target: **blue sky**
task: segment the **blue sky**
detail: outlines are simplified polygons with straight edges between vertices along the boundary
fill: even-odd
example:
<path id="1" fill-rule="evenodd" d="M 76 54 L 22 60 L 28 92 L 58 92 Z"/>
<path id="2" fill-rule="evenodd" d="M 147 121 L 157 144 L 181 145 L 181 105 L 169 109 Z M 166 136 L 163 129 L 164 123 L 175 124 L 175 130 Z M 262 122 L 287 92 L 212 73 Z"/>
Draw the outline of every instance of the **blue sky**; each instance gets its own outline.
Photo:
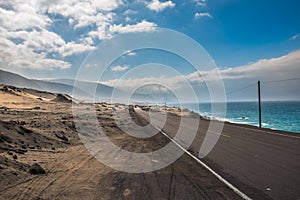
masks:
<path id="1" fill-rule="evenodd" d="M 295 0 L 279 1 L 263 0 L 265 1 L 251 0 L 170 0 L 166 1 L 160 0 L 90 0 L 86 1 L 78 0 L 66 0 L 58 1 L 34 0 L 29 2 L 18 0 L 7 1 L 0 0 L 0 53 L 0 68 L 6 70 L 18 73 L 30 78 L 74 78 L 79 67 L 85 58 L 98 44 L 114 35 L 132 32 L 148 32 L 160 27 L 171 29 L 181 32 L 194 39 L 205 48 L 225 77 L 234 69 L 251 73 L 258 69 L 265 75 L 260 77 L 253 74 L 248 77 L 252 77 L 251 81 L 259 78 L 264 79 L 292 78 L 300 76 L 298 64 L 300 59 L 300 2 Z M 148 57 L 151 62 L 153 57 L 158 58 L 157 62 L 164 62 L 164 57 L 171 61 L 167 64 L 175 66 L 184 76 L 193 72 L 181 61 L 149 51 L 148 55 L 141 53 L 119 62 L 107 73 L 106 81 L 116 79 L 136 64 L 146 62 Z M 273 68 L 276 72 L 272 78 L 268 72 Z M 284 70 L 286 74 L 283 78 L 280 70 Z M 280 65 L 280 69 L 273 67 Z M 230 80 L 235 79 L 230 76 Z"/>

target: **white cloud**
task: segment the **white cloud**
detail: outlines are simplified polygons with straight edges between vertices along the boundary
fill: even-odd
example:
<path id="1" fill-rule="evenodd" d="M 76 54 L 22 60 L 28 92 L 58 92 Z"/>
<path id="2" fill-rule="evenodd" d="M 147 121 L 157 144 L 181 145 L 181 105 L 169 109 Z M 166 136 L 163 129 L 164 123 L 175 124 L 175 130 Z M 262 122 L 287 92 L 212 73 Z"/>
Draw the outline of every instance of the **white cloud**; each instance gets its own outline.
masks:
<path id="1" fill-rule="evenodd" d="M 11 31 L 14 30 L 26 29 L 35 28 L 44 28 L 48 26 L 52 21 L 48 16 L 38 13 L 37 13 L 35 9 L 30 6 L 32 5 L 24 4 L 23 6 L 19 5 L 16 5 L 13 9 L 15 10 L 7 10 L 0 7 L 0 27 L 4 28 Z"/>
<path id="2" fill-rule="evenodd" d="M 200 13 L 196 12 L 198 13 L 195 13 L 194 17 L 197 19 L 199 19 L 203 17 L 207 17 L 212 18 L 212 15 L 211 14 L 207 12 Z"/>
<path id="3" fill-rule="evenodd" d="M 89 36 L 79 39 L 80 42 L 84 44 L 90 45 L 94 45 L 94 40 L 90 37 Z"/>
<path id="4" fill-rule="evenodd" d="M 299 36 L 299 34 L 297 34 L 293 36 L 288 40 L 294 40 L 298 38 Z"/>
<path id="5" fill-rule="evenodd" d="M 165 76 L 160 76 L 158 77 L 148 77 L 140 78 L 120 79 L 115 79 L 103 82 L 100 83 L 102 83 L 111 86 L 126 90 L 134 88 L 140 85 L 144 85 L 147 83 L 164 83 L 164 86 L 171 88 L 176 88 L 181 86 L 182 84 L 181 80 L 183 79 L 179 76 L 170 77 L 166 78 Z"/>
<path id="6" fill-rule="evenodd" d="M 21 60 L 14 59 L 13 61 L 9 62 L 8 67 L 19 68 L 27 68 L 36 69 L 40 69 L 44 70 L 45 69 L 49 70 L 58 69 L 63 69 L 70 68 L 71 66 L 71 64 L 67 62 L 61 60 L 42 58 L 38 58 L 40 59 L 19 59 Z M 1 60 L 0 62 L 1 64 Z"/>
<path id="7" fill-rule="evenodd" d="M 30 68 L 51 70 L 56 68 L 58 69 L 62 69 L 71 67 L 71 64 L 65 61 L 48 56 L 54 52 L 61 53 L 62 56 L 71 55 L 71 53 L 76 53 L 90 50 L 90 46 L 75 44 L 74 42 L 66 43 L 62 37 L 56 33 L 51 31 L 49 28 L 54 22 L 46 13 L 50 6 L 54 5 L 58 2 L 53 1 L 50 3 L 42 0 L 40 1 L 35 0 L 29 1 L 12 0 L 9 4 L 0 3 L 0 37 L 2 38 L 0 44 L 0 51 L 6 56 L 0 57 L 1 67 L 7 67 Z M 74 19 L 70 17 L 69 22 L 74 24 Z"/>
<path id="8" fill-rule="evenodd" d="M 132 19 L 131 18 L 127 16 L 126 18 L 125 16 L 125 21 L 128 22 L 130 22 Z"/>
<path id="9" fill-rule="evenodd" d="M 115 16 L 115 14 L 113 13 L 109 13 L 105 14 L 101 13 L 97 13 L 99 14 L 91 16 L 89 15 L 84 15 L 80 16 L 77 20 L 77 24 L 74 27 L 75 29 L 84 27 L 93 25 L 94 24 L 98 25 L 96 26 L 101 26 L 103 24 L 108 24 L 112 23 Z"/>
<path id="10" fill-rule="evenodd" d="M 67 62 L 61 60 L 51 59 L 44 58 L 44 59 L 37 60 L 35 64 L 36 64 L 37 68 L 45 69 L 49 69 L 51 70 L 57 68 L 63 69 L 70 68 L 71 66 L 71 64 Z"/>
<path id="11" fill-rule="evenodd" d="M 70 25 L 74 25 L 75 21 L 73 18 L 70 18 L 68 21 L 68 22 Z"/>
<path id="12" fill-rule="evenodd" d="M 14 67 L 23 68 L 46 69 L 50 69 L 50 70 L 55 68 L 62 69 L 71 67 L 71 64 L 62 60 L 48 58 L 46 54 L 54 52 L 56 48 L 65 44 L 63 39 L 55 33 L 43 29 L 39 31 L 35 30 L 29 31 L 21 30 L 23 31 L 8 31 L 4 29 L 0 28 L 0 48 L 1 54 L 6 55 L 0 58 L 0 62 L 2 67 Z"/>
<path id="13" fill-rule="evenodd" d="M 206 6 L 206 4 L 207 0 L 194 0 L 194 2 L 195 2 L 197 6 Z"/>
<path id="14" fill-rule="evenodd" d="M 211 86 L 214 87 L 214 80 L 220 80 L 216 77 L 220 74 L 224 82 L 226 92 L 230 94 L 225 97 L 229 100 L 256 100 L 257 96 L 257 89 L 255 86 L 258 80 L 262 80 L 262 86 L 263 100 L 299 100 L 300 96 L 299 92 L 299 86 L 300 80 L 295 80 L 295 78 L 299 78 L 300 54 L 300 50 L 277 58 L 264 59 L 248 65 L 217 70 L 195 72 L 185 75 L 170 76 L 166 77 L 159 74 L 156 76 L 148 76 L 134 78 L 134 77 L 119 79 L 115 79 L 101 82 L 101 83 L 115 87 L 127 91 L 147 85 L 156 84 L 160 84 L 174 92 L 177 92 L 184 95 L 189 102 L 190 98 L 187 93 L 186 95 L 187 88 L 184 80 L 189 81 L 199 96 L 199 100 L 206 101 L 210 100 L 209 92 L 207 89 L 207 84 L 212 83 Z M 293 80 L 270 84 L 264 83 L 268 81 L 283 80 L 288 80 L 293 78 Z M 248 87 L 241 91 L 240 88 L 250 85 L 251 83 L 252 87 Z M 238 91 L 234 93 L 230 91 Z"/>
<path id="15" fill-rule="evenodd" d="M 4 65 L 14 67 L 24 68 L 45 69 L 62 69 L 71 67 L 71 64 L 62 60 L 54 58 L 50 58 L 46 55 L 51 54 L 56 52 L 63 56 L 69 56 L 75 54 L 86 52 L 95 49 L 92 46 L 81 43 L 82 44 L 77 44 L 73 42 L 66 43 L 60 36 L 53 32 L 51 32 L 45 29 L 28 31 L 24 30 L 18 31 L 9 31 L 0 28 L 0 37 L 2 38 L 0 41 L 0 48 L 5 57 L 0 57 L 0 62 Z"/>
<path id="16" fill-rule="evenodd" d="M 268 59 L 262 59 L 250 64 L 244 66 L 232 67 L 224 69 L 220 69 L 219 71 L 221 75 L 223 80 L 235 81 L 239 80 L 243 80 L 247 79 L 256 81 L 260 79 L 263 81 L 283 79 L 288 79 L 297 77 L 298 78 L 300 74 L 299 70 L 300 62 L 300 50 L 293 52 L 286 55 L 280 57 Z M 215 69 L 211 71 L 203 71 L 192 73 L 185 77 L 192 82 L 214 81 L 217 77 L 216 76 L 217 74 Z"/>
<path id="17" fill-rule="evenodd" d="M 97 38 L 101 40 L 107 39 L 111 38 L 114 34 L 131 33 L 148 32 L 152 32 L 156 30 L 157 26 L 155 23 L 146 21 L 147 20 L 142 20 L 142 21 L 135 24 L 125 24 L 127 25 L 121 24 L 116 24 L 104 23 L 98 26 L 97 30 L 90 31 L 88 34 L 91 38 Z"/>
<path id="18" fill-rule="evenodd" d="M 124 4 L 125 3 L 121 0 L 91 0 L 91 4 L 96 7 L 96 9 L 100 10 L 109 11 L 113 10 L 119 7 L 119 6 Z"/>
<path id="19" fill-rule="evenodd" d="M 59 1 L 53 2 L 46 3 L 45 9 L 47 9 L 49 13 L 55 14 L 59 14 L 63 16 L 68 17 L 72 16 L 77 19 L 82 15 L 94 15 L 100 12 L 104 11 L 109 12 L 107 11 L 112 11 L 122 5 L 123 5 L 123 1 L 119 0 L 85 0 L 87 1 L 81 0 L 63 0 Z"/>
<path id="20" fill-rule="evenodd" d="M 125 71 L 130 67 L 126 66 L 115 66 L 111 68 L 111 71 L 117 72 L 121 72 Z"/>
<path id="21" fill-rule="evenodd" d="M 58 3 L 49 3 L 46 9 L 48 13 L 61 15 L 66 18 L 72 18 L 70 25 L 75 24 L 74 28 L 76 29 L 86 27 L 86 26 L 97 25 L 97 26 L 108 22 L 112 22 L 115 15 L 112 11 L 120 6 L 124 4 L 122 0 L 89 0 L 85 1 L 79 0 L 63 0 Z"/>
<path id="22" fill-rule="evenodd" d="M 293 78 L 300 75 L 299 67 L 300 65 L 300 50 L 293 52 L 286 55 L 280 57 L 268 59 L 263 59 L 249 65 L 244 66 L 225 69 L 221 70 L 222 75 L 224 79 L 231 79 L 254 78 L 259 78 L 263 80 Z"/>
<path id="23" fill-rule="evenodd" d="M 85 52 L 94 50 L 96 47 L 88 45 L 82 44 L 77 44 L 73 42 L 68 42 L 70 43 L 67 43 L 58 49 L 58 50 L 62 56 L 70 56 L 76 54 L 80 54 Z"/>
<path id="24" fill-rule="evenodd" d="M 171 8 L 175 7 L 175 3 L 174 3 L 171 1 L 170 0 L 165 2 L 161 2 L 158 0 L 152 0 L 151 2 L 147 3 L 147 7 L 151 10 L 153 10 L 157 12 L 160 12 L 164 10 L 169 7 L 170 8 Z"/>
<path id="25" fill-rule="evenodd" d="M 109 23 L 103 23 L 103 24 L 98 26 L 97 29 L 98 30 L 93 30 L 88 33 L 88 35 L 92 38 L 99 38 L 97 39 L 102 40 L 106 39 L 111 38 L 112 34 L 109 31 L 109 27 L 112 25 Z"/>
<path id="26" fill-rule="evenodd" d="M 126 33 L 143 32 L 148 32 L 155 31 L 157 26 L 155 23 L 146 21 L 147 20 L 143 20 L 143 21 L 136 24 L 130 25 L 122 25 L 124 24 L 115 25 L 115 24 L 109 27 L 109 31 L 112 33 Z"/>
<path id="27" fill-rule="evenodd" d="M 71 67 L 71 64 L 63 60 L 65 57 L 84 53 L 95 49 L 95 39 L 103 40 L 109 38 L 118 33 L 139 32 L 154 31 L 157 25 L 155 23 L 144 20 L 135 24 L 131 23 L 136 20 L 128 18 L 121 24 L 114 23 L 120 18 L 116 15 L 115 10 L 121 6 L 125 5 L 124 0 L 54 0 L 50 1 L 46 0 L 33 0 L 29 1 L 15 0 L 6 1 L 0 0 L 0 58 L 1 66 L 8 66 L 45 69 L 64 68 Z M 73 40 L 69 41 L 64 41 L 65 35 L 61 35 L 57 32 L 54 32 L 52 28 L 62 21 L 68 22 L 69 26 L 65 27 L 66 32 L 71 32 Z M 135 14 L 138 12 L 131 10 L 124 11 L 124 15 Z M 76 35 L 80 31 L 80 35 Z"/>
<path id="28" fill-rule="evenodd" d="M 129 10 L 127 10 L 122 14 L 127 15 L 131 15 L 138 14 L 138 11 L 136 11 L 128 9 Z"/>
<path id="29" fill-rule="evenodd" d="M 136 52 L 132 51 L 128 51 L 124 53 L 125 55 L 130 56 L 136 56 Z"/>
<path id="30" fill-rule="evenodd" d="M 224 81 L 234 81 L 236 86 L 239 86 L 241 81 L 248 80 L 252 80 L 252 83 L 258 80 L 266 81 L 271 80 L 278 80 L 294 78 L 299 78 L 300 54 L 300 49 L 287 55 L 276 58 L 267 59 L 263 59 L 249 65 L 242 66 L 225 69 L 206 71 L 202 71 L 196 72 L 181 76 L 166 77 L 164 76 L 151 77 L 124 79 L 121 80 L 117 79 L 107 81 L 102 83 L 112 86 L 117 86 L 121 88 L 130 88 L 135 87 L 138 85 L 142 85 L 148 82 L 163 82 L 167 87 L 172 88 L 180 88 L 182 84 L 182 77 L 194 84 L 202 83 L 205 81 L 212 81 L 216 80 L 216 76 L 220 73 Z"/>

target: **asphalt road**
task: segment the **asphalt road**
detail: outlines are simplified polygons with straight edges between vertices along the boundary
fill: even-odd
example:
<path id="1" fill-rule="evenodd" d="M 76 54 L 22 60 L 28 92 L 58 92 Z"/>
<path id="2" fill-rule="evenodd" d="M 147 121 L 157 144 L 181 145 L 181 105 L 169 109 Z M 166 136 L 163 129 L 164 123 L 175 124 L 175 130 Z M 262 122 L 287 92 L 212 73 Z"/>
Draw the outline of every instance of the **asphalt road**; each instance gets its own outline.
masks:
<path id="1" fill-rule="evenodd" d="M 300 199 L 300 135 L 268 130 L 255 128 L 255 127 L 225 123 L 222 132 L 217 143 L 209 154 L 205 158 L 201 159 L 203 161 L 223 177 L 251 198 L 256 199 L 260 199 L 262 194 L 275 199 Z M 203 142 L 203 139 L 207 132 L 209 121 L 204 119 L 194 118 L 184 118 L 187 122 L 182 125 L 184 129 L 187 133 L 191 132 L 193 127 L 199 123 L 198 131 L 193 143 L 189 149 L 194 155 L 198 155 L 199 150 Z M 151 113 L 151 123 L 159 127 L 170 136 L 174 137 L 179 127 L 180 117 L 173 115 L 168 115 L 167 121 L 162 128 L 162 123 L 166 116 L 159 113 Z M 147 113 L 138 109 L 138 113 L 142 116 L 147 117 Z"/>

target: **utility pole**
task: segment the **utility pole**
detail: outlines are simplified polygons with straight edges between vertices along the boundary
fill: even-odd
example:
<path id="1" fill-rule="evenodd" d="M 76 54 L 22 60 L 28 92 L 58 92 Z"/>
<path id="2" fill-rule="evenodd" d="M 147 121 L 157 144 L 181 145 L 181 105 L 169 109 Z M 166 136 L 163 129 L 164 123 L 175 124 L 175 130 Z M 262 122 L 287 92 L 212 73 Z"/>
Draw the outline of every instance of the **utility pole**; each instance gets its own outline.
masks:
<path id="1" fill-rule="evenodd" d="M 259 119 L 259 127 L 261 128 L 262 127 L 261 118 L 261 96 L 260 85 L 260 81 L 258 81 L 258 105 Z"/>
<path id="2" fill-rule="evenodd" d="M 165 100 L 164 104 L 164 108 L 166 111 L 167 104 L 166 100 L 167 102 L 167 97 L 165 95 L 165 99 L 163 100 Z"/>

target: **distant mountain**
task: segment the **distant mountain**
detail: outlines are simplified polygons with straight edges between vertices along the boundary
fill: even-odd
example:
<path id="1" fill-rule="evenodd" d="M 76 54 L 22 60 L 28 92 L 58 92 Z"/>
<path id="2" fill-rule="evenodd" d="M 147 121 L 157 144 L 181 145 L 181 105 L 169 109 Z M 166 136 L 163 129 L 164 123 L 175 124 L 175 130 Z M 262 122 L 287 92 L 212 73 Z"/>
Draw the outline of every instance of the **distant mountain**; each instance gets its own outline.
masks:
<path id="1" fill-rule="evenodd" d="M 98 100 L 105 100 L 110 99 L 114 91 L 119 93 L 123 95 L 124 95 L 127 93 L 112 87 L 102 84 L 89 82 L 87 81 L 76 81 L 76 86 L 81 90 L 87 92 L 93 99 L 95 95 L 95 99 Z M 58 83 L 70 85 L 74 86 L 75 80 L 73 79 L 51 79 L 53 80 L 48 80 L 48 82 Z"/>
<path id="2" fill-rule="evenodd" d="M 110 102 L 113 94 L 117 94 L 111 102 L 127 103 L 129 94 L 126 91 L 109 86 L 102 84 L 89 82 L 87 81 L 76 81 L 76 88 L 72 85 L 74 85 L 75 80 L 71 79 L 63 79 L 43 80 L 29 79 L 14 73 L 0 70 L 0 84 L 13 86 L 21 88 L 27 88 L 55 93 L 67 94 L 75 98 L 75 99 L 92 101 L 91 100 Z M 143 93 L 135 92 L 128 101 L 133 102 L 145 102 L 149 103 L 158 102 L 163 102 L 167 99 L 170 100 L 171 96 L 164 94 L 158 94 L 149 92 L 147 93 Z M 74 87 L 76 90 L 76 96 L 73 95 L 73 91 Z"/>
<path id="3" fill-rule="evenodd" d="M 0 84 L 9 85 L 22 88 L 29 88 L 39 90 L 44 90 L 38 84 L 31 80 L 21 76 L 20 75 L 5 71 L 1 70 L 0 71 Z"/>
<path id="4" fill-rule="evenodd" d="M 1 70 L 0 71 L 0 84 L 8 85 L 23 88 L 28 88 L 37 90 L 41 91 L 45 91 L 55 93 L 60 93 L 65 94 L 72 95 L 73 90 L 73 86 L 71 85 L 59 83 L 50 82 L 32 79 L 28 79 L 24 77 L 17 74 Z M 82 90 L 79 91 L 80 95 L 84 97 L 89 97 L 88 93 L 87 93 Z"/>
<path id="5" fill-rule="evenodd" d="M 114 93 L 117 102 L 121 102 L 126 101 L 129 95 L 125 90 L 119 89 L 113 87 L 98 83 L 94 83 L 86 81 L 77 81 L 75 85 L 92 96 L 95 94 L 95 99 L 98 100 L 105 100 L 110 101 L 112 97 L 113 93 Z M 161 93 L 151 92 L 139 91 L 141 92 L 136 92 L 131 96 L 130 101 L 133 102 L 146 102 L 150 103 L 155 102 L 176 101 L 176 99 L 168 93 Z M 75 80 L 71 79 L 53 79 L 48 81 L 52 82 L 61 83 L 65 84 L 74 85 Z M 95 86 L 96 88 L 96 92 L 94 92 Z"/>

